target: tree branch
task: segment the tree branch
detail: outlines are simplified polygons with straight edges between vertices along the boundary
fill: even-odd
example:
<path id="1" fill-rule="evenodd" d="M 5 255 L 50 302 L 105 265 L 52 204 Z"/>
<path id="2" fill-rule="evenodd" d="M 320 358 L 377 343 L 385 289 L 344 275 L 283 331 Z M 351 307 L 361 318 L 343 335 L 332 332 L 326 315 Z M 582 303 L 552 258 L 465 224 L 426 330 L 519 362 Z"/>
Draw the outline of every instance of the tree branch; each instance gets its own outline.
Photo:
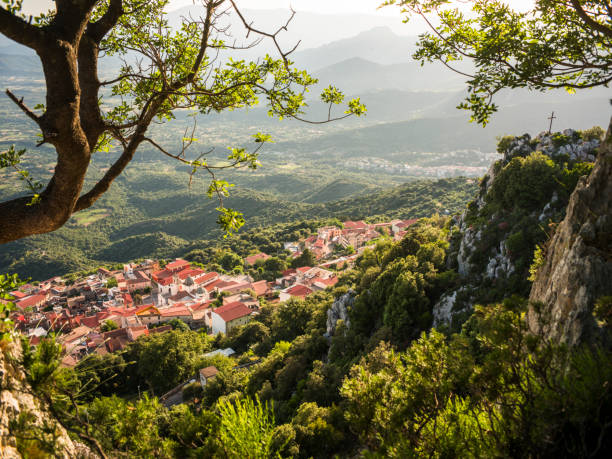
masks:
<path id="1" fill-rule="evenodd" d="M 30 24 L 21 18 L 3 8 L 0 8 L 0 32 L 12 40 L 23 45 L 35 50 L 39 50 L 45 41 L 45 33 L 43 29 Z"/>
<path id="2" fill-rule="evenodd" d="M 6 91 L 7 96 L 25 113 L 28 117 L 34 121 L 40 126 L 41 122 L 41 118 L 29 109 L 23 102 L 23 98 L 19 99 L 8 89 Z"/>
<path id="3" fill-rule="evenodd" d="M 99 44 L 104 37 L 113 27 L 124 13 L 122 0 L 111 0 L 108 8 L 104 15 L 97 21 L 88 25 L 86 33 L 94 41 Z"/>
<path id="4" fill-rule="evenodd" d="M 585 10 L 582 7 L 579 0 L 571 0 L 571 4 L 578 15 L 590 28 L 596 30 L 600 32 L 609 38 L 612 38 L 612 29 L 598 22 L 587 14 Z"/>

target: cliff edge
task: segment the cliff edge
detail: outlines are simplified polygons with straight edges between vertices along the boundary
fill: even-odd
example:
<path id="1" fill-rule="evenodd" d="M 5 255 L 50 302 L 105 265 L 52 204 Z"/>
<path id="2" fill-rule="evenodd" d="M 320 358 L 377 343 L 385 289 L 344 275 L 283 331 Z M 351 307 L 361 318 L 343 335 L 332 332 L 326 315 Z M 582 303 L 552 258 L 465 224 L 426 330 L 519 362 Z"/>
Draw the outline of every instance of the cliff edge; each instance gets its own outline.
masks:
<path id="1" fill-rule="evenodd" d="M 544 264 L 539 268 L 531 290 L 530 301 L 534 303 L 530 308 L 528 318 L 530 329 L 535 332 L 541 332 L 551 340 L 572 345 L 589 340 L 596 335 L 596 325 L 592 315 L 593 306 L 600 297 L 612 295 L 612 121 L 590 176 L 581 178 L 570 198 L 566 214 L 547 246 Z"/>

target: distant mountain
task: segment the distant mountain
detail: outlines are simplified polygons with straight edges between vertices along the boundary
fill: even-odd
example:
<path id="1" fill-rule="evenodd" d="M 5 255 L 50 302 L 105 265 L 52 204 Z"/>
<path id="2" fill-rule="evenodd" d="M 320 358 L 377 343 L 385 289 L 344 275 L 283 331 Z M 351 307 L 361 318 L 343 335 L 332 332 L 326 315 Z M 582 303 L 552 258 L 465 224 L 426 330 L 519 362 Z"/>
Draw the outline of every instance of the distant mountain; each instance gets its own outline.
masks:
<path id="1" fill-rule="evenodd" d="M 378 157 L 387 157 L 403 153 L 418 152 L 448 152 L 467 149 L 479 150 L 483 152 L 494 152 L 496 148 L 496 137 L 517 132 L 528 132 L 533 136 L 548 128 L 548 118 L 553 110 L 556 116 L 554 130 L 572 129 L 585 129 L 606 123 L 610 115 L 609 103 L 606 97 L 580 98 L 573 99 L 569 97 L 562 99 L 551 97 L 549 101 L 539 101 L 533 96 L 534 102 L 522 102 L 515 105 L 502 105 L 486 128 L 469 122 L 469 112 L 455 110 L 453 99 L 447 95 L 439 107 L 429 107 L 424 114 L 426 117 L 405 121 L 381 123 L 324 135 L 307 141 L 278 143 L 272 147 L 276 150 L 305 154 L 311 154 L 327 158 L 331 161 L 361 156 Z M 364 96 L 365 101 L 373 95 L 369 94 Z M 401 107 L 395 106 L 395 110 L 399 111 Z M 461 94 L 456 94 L 457 102 Z M 384 104 L 378 103 L 378 108 Z"/>
<path id="2" fill-rule="evenodd" d="M 411 61 L 411 56 L 416 47 L 417 36 L 400 36 L 396 34 L 388 27 L 376 27 L 351 37 L 343 39 L 315 48 L 303 50 L 295 53 L 292 57 L 297 65 L 313 71 L 353 58 L 359 58 L 385 65 L 394 64 Z"/>
<path id="3" fill-rule="evenodd" d="M 386 90 L 417 91 L 455 91 L 465 87 L 465 78 L 455 73 L 442 68 L 442 64 L 432 64 L 421 67 L 417 61 L 387 65 L 380 64 L 358 57 L 353 57 L 312 73 L 319 79 L 319 88 L 326 87 L 332 84 L 349 94 L 358 94 L 371 91 Z"/>
<path id="4" fill-rule="evenodd" d="M 400 17 L 390 17 L 362 14 L 319 14 L 310 12 L 298 11 L 287 30 L 278 35 L 282 44 L 293 47 L 300 40 L 300 50 L 322 46 L 322 45 L 354 36 L 369 29 L 381 27 L 389 29 L 398 34 L 408 34 L 410 29 L 402 22 Z M 242 11 L 247 20 L 252 23 L 254 27 L 267 32 L 274 32 L 285 25 L 292 13 L 287 9 L 253 10 L 246 9 Z M 192 17 L 196 18 L 202 15 L 202 6 L 186 6 L 169 13 L 169 20 L 171 25 L 179 24 L 181 17 Z M 243 26 L 237 16 L 231 15 L 224 21 L 232 26 L 231 32 L 236 39 L 243 39 L 245 34 Z"/>

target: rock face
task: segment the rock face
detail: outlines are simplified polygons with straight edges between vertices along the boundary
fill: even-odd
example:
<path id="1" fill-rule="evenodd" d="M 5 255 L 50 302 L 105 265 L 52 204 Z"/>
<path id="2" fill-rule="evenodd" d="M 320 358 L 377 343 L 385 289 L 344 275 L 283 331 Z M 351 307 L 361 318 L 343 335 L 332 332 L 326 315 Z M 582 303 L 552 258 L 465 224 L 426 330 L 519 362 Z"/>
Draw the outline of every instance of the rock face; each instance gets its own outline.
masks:
<path id="1" fill-rule="evenodd" d="M 595 325 L 591 312 L 595 301 L 602 296 L 612 295 L 612 122 L 589 178 L 582 178 L 571 196 L 565 219 L 561 222 L 549 244 L 544 264 L 539 270 L 531 290 L 530 301 L 541 303 L 541 307 L 532 306 L 528 315 L 530 330 L 540 332 L 552 340 L 572 345 L 592 338 L 595 330 Z"/>
<path id="2" fill-rule="evenodd" d="M 504 285 L 516 290 L 517 278 L 522 279 L 520 296 L 530 295 L 524 256 L 519 250 L 525 251 L 528 244 L 521 244 L 522 236 L 517 234 L 526 228 L 546 228 L 549 222 L 562 220 L 567 204 L 567 194 L 563 188 L 551 189 L 551 196 L 537 208 L 533 209 L 516 219 L 512 208 L 490 210 L 491 193 L 497 180 L 501 178 L 506 167 L 516 158 L 525 158 L 536 152 L 541 152 L 559 165 L 578 162 L 594 162 L 601 142 L 596 131 L 582 132 L 569 129 L 559 133 L 542 133 L 533 138 L 527 134 L 516 137 L 505 137 L 498 146 L 503 157 L 490 167 L 480 184 L 480 193 L 461 216 L 454 218 L 451 228 L 456 236 L 452 237 L 446 268 L 456 270 L 461 277 L 461 287 L 444 295 L 433 308 L 435 326 L 452 323 L 455 316 L 459 314 L 459 318 L 472 308 L 475 302 L 502 300 L 505 294 Z M 497 288 L 496 296 L 488 295 L 488 288 Z M 530 264 L 533 257 L 533 247 L 528 255 Z M 520 208 L 521 202 L 517 201 L 515 206 Z M 529 226 L 524 222 L 529 220 Z"/>
<path id="3" fill-rule="evenodd" d="M 331 307 L 327 312 L 326 336 L 333 336 L 335 332 L 338 320 L 342 320 L 347 327 L 350 328 L 350 322 L 348 310 L 354 303 L 355 297 L 355 292 L 352 290 L 349 291 L 335 300 Z"/>
<path id="4" fill-rule="evenodd" d="M 53 431 L 54 440 L 53 447 L 53 455 L 47 451 L 48 457 L 69 458 L 90 458 L 97 457 L 85 446 L 72 440 L 64 428 L 59 425 L 44 408 L 40 400 L 32 394 L 24 373 L 19 364 L 21 353 L 20 347 L 14 342 L 1 341 L 0 346 L 0 458 L 21 458 L 23 454 L 19 453 L 17 435 L 13 424 L 21 417 L 28 417 L 28 426 L 44 427 Z M 30 429 L 27 434 L 41 440 L 42 435 L 37 435 L 36 429 Z M 28 456 L 36 453 L 29 450 Z"/>

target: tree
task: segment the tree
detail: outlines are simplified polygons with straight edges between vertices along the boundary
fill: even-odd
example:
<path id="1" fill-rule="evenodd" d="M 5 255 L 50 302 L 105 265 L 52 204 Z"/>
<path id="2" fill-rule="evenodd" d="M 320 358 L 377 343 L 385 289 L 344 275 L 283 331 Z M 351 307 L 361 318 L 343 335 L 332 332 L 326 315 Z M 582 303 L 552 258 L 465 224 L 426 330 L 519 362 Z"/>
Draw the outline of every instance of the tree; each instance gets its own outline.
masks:
<path id="1" fill-rule="evenodd" d="M 312 251 L 306 248 L 301 255 L 294 259 L 291 265 L 294 268 L 305 267 L 309 266 L 310 267 L 314 266 L 316 262 L 316 259 Z"/>
<path id="2" fill-rule="evenodd" d="M 610 0 L 536 0 L 531 11 L 520 12 L 512 9 L 507 2 L 474 0 L 462 3 L 470 5 L 473 13 L 469 15 L 453 6 L 451 0 L 386 0 L 385 5 L 398 5 L 408 21 L 413 15 L 422 17 L 434 32 L 423 34 L 413 57 L 422 62 L 439 61 L 451 69 L 467 77 L 468 97 L 459 107 L 471 110 L 474 120 L 486 125 L 490 115 L 497 110 L 493 97 L 503 88 L 527 88 L 540 91 L 560 88 L 572 93 L 576 90 L 609 84 L 612 80 L 612 7 Z M 465 71 L 458 63 L 467 60 L 473 64 L 475 72 Z"/>
<path id="3" fill-rule="evenodd" d="M 436 60 L 467 77 L 468 98 L 458 107 L 471 110 L 472 119 L 484 125 L 496 108 L 492 98 L 503 88 L 525 88 L 542 91 L 560 88 L 572 93 L 578 90 L 602 85 L 608 86 L 612 79 L 612 3 L 608 0 L 536 0 L 530 12 L 517 12 L 504 2 L 475 0 L 461 3 L 472 5 L 472 14 L 466 15 L 452 7 L 450 0 L 386 0 L 385 5 L 396 4 L 409 16 L 420 15 L 431 27 L 434 33 L 422 34 L 415 57 L 423 62 Z M 601 145 L 593 168 L 586 179 L 578 184 L 570 198 L 565 217 L 546 246 L 546 254 L 532 275 L 534 282 L 531 288 L 528 320 L 532 331 L 548 330 L 548 338 L 575 344 L 581 340 L 590 340 L 595 324 L 590 313 L 598 298 L 612 293 L 610 282 L 600 282 L 596 279 L 609 279 L 612 272 L 608 263 L 612 238 L 611 227 L 596 223 L 609 220 L 612 195 L 612 121 Z M 469 74 L 456 66 L 457 61 L 470 60 L 475 70 Z M 594 228 L 587 238 L 578 237 L 579 228 Z M 572 259 L 581 259 L 581 264 L 569 264 Z M 597 266 L 592 271 L 583 266 Z M 544 304 L 545 310 L 533 305 Z M 541 323 L 543 317 L 550 318 Z"/>
<path id="4" fill-rule="evenodd" d="M 118 286 L 118 282 L 116 278 L 114 277 L 109 279 L 108 279 L 106 283 L 106 287 L 110 289 L 111 288 L 116 287 Z"/>
<path id="5" fill-rule="evenodd" d="M 104 321 L 99 329 L 103 332 L 105 332 L 117 329 L 119 328 L 116 322 L 112 320 L 108 320 Z"/>
<path id="6" fill-rule="evenodd" d="M 229 184 L 215 175 L 216 170 L 237 167 L 258 168 L 257 152 L 270 137 L 258 132 L 254 137 L 257 147 L 251 154 L 243 148 L 233 148 L 224 163 L 209 162 L 205 153 L 190 159 L 184 153 L 194 142 L 195 129 L 186 132 L 181 151 L 171 152 L 147 135 L 151 123 L 172 119 L 177 110 L 188 109 L 201 114 L 251 106 L 266 98 L 271 115 L 300 119 L 305 105 L 304 92 L 317 81 L 306 73 L 293 68 L 288 58 L 293 50 L 283 51 L 277 39 L 284 27 L 271 34 L 254 28 L 232 0 L 201 0 L 203 16 L 193 19 L 184 18 L 178 31 L 169 26 L 165 11 L 169 0 L 56 0 L 54 11 L 29 19 L 21 13 L 21 0 L 6 0 L 0 10 L 0 32 L 9 38 L 35 51 L 41 60 L 46 86 L 46 101 L 43 107 L 29 108 L 24 100 L 7 89 L 7 96 L 40 128 L 42 139 L 39 144 L 51 144 L 57 152 L 57 162 L 51 180 L 45 185 L 34 180 L 19 164 L 25 152 L 12 147 L 0 154 L 0 168 L 16 168 L 27 185 L 29 195 L 0 203 L 3 222 L 0 228 L 0 244 L 31 235 L 49 232 L 61 227 L 73 213 L 89 208 L 105 192 L 131 161 L 139 147 L 147 143 L 166 155 L 188 165 L 194 174 L 200 170 L 209 172 L 211 180 L 207 195 L 219 197 L 221 213 L 218 221 L 229 232 L 243 224 L 241 213 L 223 207 L 223 197 L 228 195 Z M 215 63 L 218 51 L 256 46 L 263 39 L 271 40 L 278 50 L 279 58 L 267 57 L 256 62 L 230 61 L 220 65 Z M 113 147 L 121 152 L 112 166 L 90 189 L 83 192 L 84 180 L 93 155 Z M 227 44 L 228 32 L 219 22 L 229 9 L 235 12 L 255 41 L 235 46 Z M 122 57 L 123 65 L 116 78 L 99 81 L 99 58 L 106 55 Z M 343 103 L 344 95 L 331 86 L 322 93 L 321 99 L 330 106 Z M 350 101 L 346 112 L 335 119 L 364 114 L 366 108 L 356 99 Z M 121 101 L 115 106 L 106 105 L 110 95 Z"/>
<path id="7" fill-rule="evenodd" d="M 223 252 L 218 261 L 224 270 L 230 272 L 236 268 L 242 266 L 244 262 L 242 258 L 238 255 L 231 251 L 226 251 L 228 252 Z"/>

